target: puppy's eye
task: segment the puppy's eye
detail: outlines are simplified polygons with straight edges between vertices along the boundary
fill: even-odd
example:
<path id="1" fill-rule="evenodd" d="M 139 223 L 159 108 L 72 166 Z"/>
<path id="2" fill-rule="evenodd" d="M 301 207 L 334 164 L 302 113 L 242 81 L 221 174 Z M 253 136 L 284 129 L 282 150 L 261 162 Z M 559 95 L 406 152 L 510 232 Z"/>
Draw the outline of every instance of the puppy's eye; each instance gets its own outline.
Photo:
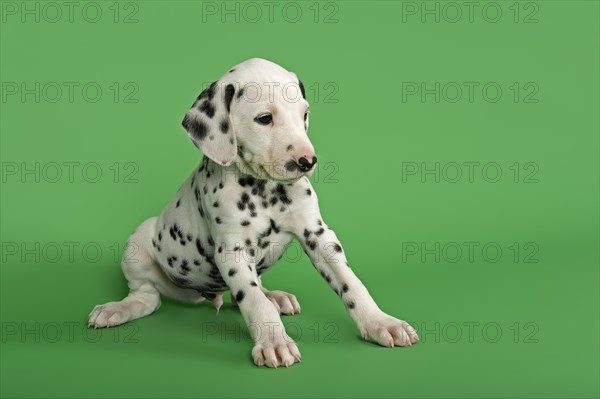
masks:
<path id="1" fill-rule="evenodd" d="M 255 120 L 256 122 L 263 125 L 269 125 L 272 121 L 272 115 L 270 114 L 266 114 L 256 117 Z"/>

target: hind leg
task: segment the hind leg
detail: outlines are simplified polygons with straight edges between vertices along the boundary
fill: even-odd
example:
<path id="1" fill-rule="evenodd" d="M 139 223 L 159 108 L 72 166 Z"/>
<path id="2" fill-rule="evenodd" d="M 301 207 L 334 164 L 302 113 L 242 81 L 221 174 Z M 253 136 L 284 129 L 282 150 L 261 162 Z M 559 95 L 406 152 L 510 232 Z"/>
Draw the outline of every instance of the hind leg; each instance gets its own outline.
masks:
<path id="1" fill-rule="evenodd" d="M 141 224 L 129 239 L 122 263 L 122 269 L 127 280 L 130 291 L 127 297 L 120 301 L 110 302 L 95 307 L 90 314 L 88 320 L 88 325 L 96 328 L 101 327 L 112 327 L 149 315 L 159 308 L 161 303 L 160 298 L 161 293 L 167 296 L 189 303 L 198 303 L 204 299 L 197 291 L 189 289 L 183 289 L 176 286 L 166 277 L 154 259 L 151 241 L 155 231 L 156 218 L 151 218 Z"/>

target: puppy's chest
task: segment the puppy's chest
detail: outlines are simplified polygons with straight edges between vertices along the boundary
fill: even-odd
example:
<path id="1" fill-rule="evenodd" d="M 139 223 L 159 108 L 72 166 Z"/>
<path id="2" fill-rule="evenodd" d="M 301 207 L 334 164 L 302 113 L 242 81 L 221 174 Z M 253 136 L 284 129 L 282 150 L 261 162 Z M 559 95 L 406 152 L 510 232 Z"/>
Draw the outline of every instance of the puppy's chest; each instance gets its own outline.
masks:
<path id="1" fill-rule="evenodd" d="M 292 238 L 285 226 L 293 202 L 289 192 L 289 186 L 237 174 L 227 174 L 223 168 L 211 168 L 209 162 L 204 162 L 181 188 L 174 203 L 167 207 L 161 218 L 157 241 L 162 247 L 158 254 L 162 268 L 173 282 L 183 287 L 194 288 L 204 292 L 216 292 L 228 289 L 216 265 L 216 258 L 234 251 L 237 255 L 236 262 L 248 266 L 253 265 L 259 275 L 263 273 L 281 257 Z"/>

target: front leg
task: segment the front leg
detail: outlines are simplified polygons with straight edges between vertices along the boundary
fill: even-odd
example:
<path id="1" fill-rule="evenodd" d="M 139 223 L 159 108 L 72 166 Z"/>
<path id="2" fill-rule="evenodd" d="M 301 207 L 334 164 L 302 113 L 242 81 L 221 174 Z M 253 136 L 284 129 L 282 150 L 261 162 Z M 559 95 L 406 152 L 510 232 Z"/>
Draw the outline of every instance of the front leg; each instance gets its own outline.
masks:
<path id="1" fill-rule="evenodd" d="M 315 267 L 327 282 L 343 301 L 349 314 L 355 322 L 361 333 L 362 337 L 387 347 L 412 345 L 418 341 L 418 337 L 414 329 L 406 322 L 395 318 L 381 311 L 365 287 L 352 270 L 347 261 L 342 247 L 335 233 L 324 224 L 319 213 L 309 218 L 303 218 L 302 228 L 296 233 Z"/>
<path id="2" fill-rule="evenodd" d="M 231 291 L 232 296 L 239 307 L 254 341 L 255 345 L 252 351 L 252 356 L 256 365 L 260 366 L 265 365 L 270 367 L 289 366 L 300 361 L 301 356 L 296 344 L 286 333 L 278 311 L 270 300 L 265 296 L 259 284 L 254 259 L 246 253 L 246 249 L 235 243 L 223 243 L 215 256 L 215 261 L 220 272 Z"/>

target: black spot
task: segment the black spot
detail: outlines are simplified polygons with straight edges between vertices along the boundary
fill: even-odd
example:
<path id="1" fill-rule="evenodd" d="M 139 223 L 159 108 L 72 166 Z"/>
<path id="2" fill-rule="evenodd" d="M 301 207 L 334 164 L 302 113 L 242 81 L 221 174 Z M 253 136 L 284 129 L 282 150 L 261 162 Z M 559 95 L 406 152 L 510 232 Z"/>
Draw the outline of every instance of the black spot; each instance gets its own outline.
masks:
<path id="1" fill-rule="evenodd" d="M 188 266 L 188 264 L 187 260 L 182 260 L 181 264 L 180 266 L 183 271 L 188 272 L 191 270 Z"/>
<path id="2" fill-rule="evenodd" d="M 219 207 L 219 205 L 218 201 L 216 201 L 213 203 L 213 207 Z M 216 192 L 216 189 L 215 190 Z"/>
<path id="3" fill-rule="evenodd" d="M 246 220 L 243 220 L 241 223 L 242 226 L 246 227 L 246 226 L 250 225 L 250 221 Z"/>
<path id="4" fill-rule="evenodd" d="M 256 287 L 258 284 L 254 281 L 253 281 L 249 284 L 252 286 Z"/>
<path id="5" fill-rule="evenodd" d="M 308 196 L 311 196 L 312 192 L 311 189 L 307 189 L 306 192 Z"/>
<path id="6" fill-rule="evenodd" d="M 178 224 L 174 224 L 173 227 L 174 231 L 175 231 L 179 238 L 182 238 L 183 236 L 181 231 L 177 225 Z"/>
<path id="7" fill-rule="evenodd" d="M 268 202 L 264 200 L 263 200 L 261 204 L 264 209 L 265 207 L 265 210 L 268 206 Z"/>
<path id="8" fill-rule="evenodd" d="M 280 227 L 276 225 L 275 221 L 272 219 L 270 219 L 270 226 L 272 230 L 276 233 L 279 233 L 280 231 Z"/>
<path id="9" fill-rule="evenodd" d="M 316 234 L 314 235 L 319 236 L 324 233 L 325 230 L 322 227 L 314 233 Z"/>
<path id="10" fill-rule="evenodd" d="M 216 217 L 215 220 L 215 221 L 217 224 L 221 224 L 222 222 L 221 218 L 220 217 Z"/>
<path id="11" fill-rule="evenodd" d="M 251 240 L 250 239 L 246 239 L 245 242 L 245 243 L 247 246 L 251 245 Z"/>
<path id="12" fill-rule="evenodd" d="M 259 234 L 259 240 L 268 236 L 272 233 L 272 227 L 269 227 L 267 230 Z"/>
<path id="13" fill-rule="evenodd" d="M 215 114 L 215 108 L 211 102 L 209 101 L 203 101 L 198 108 L 201 112 L 205 113 L 209 118 L 213 118 Z"/>
<path id="14" fill-rule="evenodd" d="M 197 251 L 198 249 L 199 254 L 204 256 L 206 254 L 206 250 L 205 249 L 202 245 L 199 239 L 197 239 L 195 243 L 196 245 Z"/>
<path id="15" fill-rule="evenodd" d="M 269 201 L 272 206 L 276 205 L 278 201 L 277 197 L 271 197 Z"/>
<path id="16" fill-rule="evenodd" d="M 218 253 L 222 253 L 222 248 L 223 247 L 219 246 L 218 251 Z"/>
<path id="17" fill-rule="evenodd" d="M 235 68 L 233 68 L 228 72 L 231 73 L 235 71 Z"/>
<path id="18" fill-rule="evenodd" d="M 242 97 L 244 92 L 244 88 L 240 88 L 242 89 L 240 90 L 237 96 L 237 98 L 241 98 Z"/>
<path id="19" fill-rule="evenodd" d="M 335 243 L 333 247 L 335 251 L 339 253 L 342 252 L 342 247 L 337 243 Z"/>
<path id="20" fill-rule="evenodd" d="M 223 186 L 223 182 L 220 182 L 218 186 L 219 189 L 223 189 L 224 185 Z"/>
<path id="21" fill-rule="evenodd" d="M 242 177 L 238 179 L 238 183 L 243 187 L 248 186 L 252 186 L 255 184 L 256 180 L 255 178 L 251 176 L 246 176 L 248 177 Z M 238 153 L 239 153 L 241 149 L 242 153 L 243 155 L 243 149 L 240 145 L 240 147 L 238 147 Z"/>
<path id="22" fill-rule="evenodd" d="M 229 140 L 230 144 L 234 145 L 232 144 L 234 144 L 234 140 L 232 136 Z"/>
<path id="23" fill-rule="evenodd" d="M 277 186 L 272 191 L 272 192 L 277 194 L 280 201 L 285 204 L 291 204 L 292 202 L 287 195 L 285 188 L 282 184 L 277 184 Z"/>
<path id="24" fill-rule="evenodd" d="M 220 124 L 220 128 L 221 132 L 225 134 L 227 133 L 229 128 L 229 124 L 228 120 L 224 119 L 223 119 Z"/>
<path id="25" fill-rule="evenodd" d="M 181 200 L 182 199 L 178 199 L 176 203 L 176 208 L 180 206 Z"/>
<path id="26" fill-rule="evenodd" d="M 317 224 L 320 226 L 322 226 L 322 221 L 321 220 L 317 220 Z"/>
<path id="27" fill-rule="evenodd" d="M 211 84 L 207 89 L 206 89 L 202 92 L 200 94 L 197 99 L 200 99 L 207 98 L 210 100 L 212 100 L 214 96 L 217 82 L 216 81 L 212 83 Z"/>
<path id="28" fill-rule="evenodd" d="M 196 260 L 194 260 L 193 263 L 194 265 L 199 266 L 200 265 L 200 261 Z"/>
<path id="29" fill-rule="evenodd" d="M 303 98 L 306 98 L 305 93 L 305 89 L 303 84 L 299 79 L 299 87 L 302 94 Z"/>
<path id="30" fill-rule="evenodd" d="M 245 209 L 245 203 L 241 202 L 243 201 L 238 201 L 237 204 L 238 209 L 242 211 Z"/>
<path id="31" fill-rule="evenodd" d="M 290 160 L 286 162 L 284 166 L 285 167 L 287 171 L 292 172 L 298 170 L 300 170 L 300 166 L 294 161 L 292 160 Z"/>
<path id="32" fill-rule="evenodd" d="M 249 202 L 250 198 L 248 194 L 249 193 L 244 192 L 241 197 L 241 201 L 244 203 L 245 203 Z"/>
<path id="33" fill-rule="evenodd" d="M 236 302 L 240 303 L 244 298 L 245 297 L 245 293 L 241 290 L 240 290 L 236 293 L 235 298 Z"/>
<path id="34" fill-rule="evenodd" d="M 304 237 L 307 238 L 310 236 L 311 232 L 309 230 L 305 229 L 303 233 Z"/>
<path id="35" fill-rule="evenodd" d="M 187 235 L 186 237 L 188 242 L 191 242 L 192 241 L 192 237 L 191 234 L 187 234 Z"/>
<path id="36" fill-rule="evenodd" d="M 234 276 L 237 272 L 239 270 L 235 269 L 233 269 L 233 268 L 229 270 L 228 275 L 230 277 Z"/>
<path id="37" fill-rule="evenodd" d="M 344 293 L 348 292 L 349 288 L 347 284 L 343 284 L 342 286 L 342 290 Z"/>
<path id="38" fill-rule="evenodd" d="M 248 252 L 251 257 L 253 257 L 257 254 L 256 253 L 254 248 L 250 248 L 249 247 Z"/>
<path id="39" fill-rule="evenodd" d="M 204 140 L 208 132 L 208 126 L 204 122 L 197 120 L 189 115 L 186 114 L 182 123 L 185 130 L 191 135 L 193 139 L 198 140 Z"/>
<path id="40" fill-rule="evenodd" d="M 161 241 L 162 239 L 162 232 L 159 232 L 158 235 L 158 240 Z"/>
<path id="41" fill-rule="evenodd" d="M 225 89 L 225 93 L 224 100 L 228 113 L 230 110 L 231 102 L 235 93 L 235 89 L 233 85 L 232 84 L 228 84 Z"/>
<path id="42" fill-rule="evenodd" d="M 270 241 L 266 241 L 262 243 L 261 242 L 260 247 L 263 249 L 267 248 L 270 243 L 268 242 Z"/>
<path id="43" fill-rule="evenodd" d="M 352 301 L 350 301 L 347 303 L 346 304 L 349 309 L 354 309 L 355 307 L 355 303 Z"/>
<path id="44" fill-rule="evenodd" d="M 293 150 L 293 145 L 289 144 L 291 145 L 288 145 L 286 149 L 288 152 Z"/>

